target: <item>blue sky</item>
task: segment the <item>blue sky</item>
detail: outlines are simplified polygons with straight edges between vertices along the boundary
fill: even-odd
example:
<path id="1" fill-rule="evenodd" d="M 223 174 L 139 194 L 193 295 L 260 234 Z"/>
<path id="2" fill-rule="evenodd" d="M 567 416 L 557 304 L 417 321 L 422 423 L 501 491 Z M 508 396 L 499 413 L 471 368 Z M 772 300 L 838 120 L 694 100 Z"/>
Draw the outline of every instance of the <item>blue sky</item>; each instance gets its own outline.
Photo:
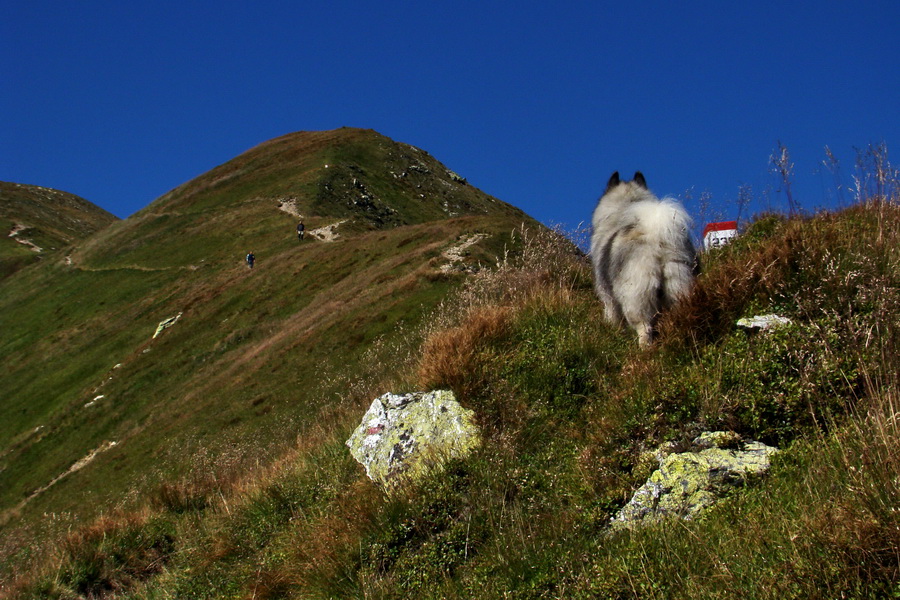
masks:
<path id="1" fill-rule="evenodd" d="M 736 218 L 738 186 L 751 185 L 755 203 L 744 213 L 787 205 L 767 161 L 780 140 L 789 150 L 794 166 L 793 192 L 805 210 L 839 205 L 831 174 L 822 168 L 826 144 L 840 160 L 843 183 L 850 186 L 856 149 L 872 143 L 900 144 L 900 72 L 897 49 L 900 3 L 895 0 L 844 2 L 601 2 L 430 2 L 164 1 L 156 2 L 11 0 L 0 11 L 0 180 L 48 186 L 75 193 L 124 218 L 169 190 L 267 139 L 294 131 L 360 126 L 423 148 L 481 189 L 521 208 L 545 223 L 572 227 L 587 220 L 611 172 L 642 170 L 654 192 L 682 197 L 698 224 L 717 217 Z M 709 196 L 709 207 L 700 207 L 699 196 Z"/>

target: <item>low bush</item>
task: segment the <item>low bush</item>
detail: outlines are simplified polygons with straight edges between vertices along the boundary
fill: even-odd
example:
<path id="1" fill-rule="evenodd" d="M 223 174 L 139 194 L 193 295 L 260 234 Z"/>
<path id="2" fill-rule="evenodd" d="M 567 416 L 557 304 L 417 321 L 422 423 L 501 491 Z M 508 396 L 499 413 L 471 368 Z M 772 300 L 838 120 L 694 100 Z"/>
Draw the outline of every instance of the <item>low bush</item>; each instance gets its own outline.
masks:
<path id="1" fill-rule="evenodd" d="M 63 541 L 51 565 L 45 565 L 44 572 L 32 582 L 21 587 L 20 593 L 27 589 L 28 597 L 54 599 L 83 598 L 111 598 L 133 588 L 140 583 L 161 572 L 169 561 L 176 546 L 175 531 L 170 521 L 150 517 L 144 514 L 132 514 L 104 516 L 91 525 L 73 532 Z"/>

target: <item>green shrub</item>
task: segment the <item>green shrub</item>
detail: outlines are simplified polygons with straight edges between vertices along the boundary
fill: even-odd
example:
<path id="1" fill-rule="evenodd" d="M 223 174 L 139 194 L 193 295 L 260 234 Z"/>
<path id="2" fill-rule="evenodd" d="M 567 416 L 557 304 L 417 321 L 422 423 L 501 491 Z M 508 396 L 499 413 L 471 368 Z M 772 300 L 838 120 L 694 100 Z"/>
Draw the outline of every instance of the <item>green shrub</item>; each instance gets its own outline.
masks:
<path id="1" fill-rule="evenodd" d="M 826 427 L 837 416 L 843 414 L 861 392 L 862 384 L 855 358 L 835 351 L 842 348 L 839 325 L 832 320 L 822 319 L 820 323 L 797 324 L 758 333 L 737 330 L 717 344 L 706 349 L 695 369 L 706 374 L 709 387 L 715 391 L 706 404 L 703 419 L 712 426 L 725 426 L 765 442 L 780 445 L 816 427 Z"/>
<path id="2" fill-rule="evenodd" d="M 62 545 L 55 570 L 38 579 L 31 590 L 24 593 L 33 598 L 62 599 L 71 598 L 105 598 L 124 593 L 163 570 L 176 548 L 175 531 L 170 521 L 133 515 L 120 517 L 106 517 L 99 520 L 92 526 L 71 534 Z"/>

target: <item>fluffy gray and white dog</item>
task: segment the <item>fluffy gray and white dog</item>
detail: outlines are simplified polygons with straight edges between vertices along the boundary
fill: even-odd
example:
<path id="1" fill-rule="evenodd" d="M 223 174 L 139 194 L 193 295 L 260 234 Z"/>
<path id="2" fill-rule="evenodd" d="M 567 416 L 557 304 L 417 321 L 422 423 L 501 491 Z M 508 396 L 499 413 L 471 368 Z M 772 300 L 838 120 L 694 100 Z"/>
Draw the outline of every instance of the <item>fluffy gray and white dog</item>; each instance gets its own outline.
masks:
<path id="1" fill-rule="evenodd" d="M 656 334 L 656 324 L 662 311 L 688 295 L 694 282 L 696 258 L 690 235 L 691 219 L 683 207 L 672 198 L 659 199 L 648 189 L 644 176 L 636 171 L 633 181 L 621 181 L 618 172 L 614 172 L 594 211 L 592 221 L 591 252 L 597 293 L 604 305 L 606 320 L 617 325 L 629 324 L 637 333 L 641 347 L 650 346 Z"/>

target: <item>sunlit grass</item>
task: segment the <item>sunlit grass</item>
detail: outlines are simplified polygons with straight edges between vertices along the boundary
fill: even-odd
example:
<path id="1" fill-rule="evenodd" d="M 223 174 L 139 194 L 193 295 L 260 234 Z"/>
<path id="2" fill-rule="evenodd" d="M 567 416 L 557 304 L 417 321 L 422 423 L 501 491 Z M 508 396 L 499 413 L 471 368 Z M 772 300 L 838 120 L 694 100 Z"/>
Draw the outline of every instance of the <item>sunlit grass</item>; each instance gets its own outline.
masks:
<path id="1" fill-rule="evenodd" d="M 454 288 L 432 272 L 401 269 L 406 252 L 433 259 L 422 242 L 431 232 L 409 230 L 366 241 L 349 265 L 330 263 L 347 296 L 276 328 L 243 315 L 233 337 L 208 345 L 195 367 L 212 364 L 254 384 L 245 409 L 232 408 L 215 418 L 240 428 L 279 393 L 264 379 L 298 364 L 273 365 L 263 357 L 279 347 L 302 354 L 304 328 L 383 283 L 382 298 L 399 297 L 419 283 L 437 283 L 420 322 L 391 338 L 392 318 L 365 320 L 365 302 L 326 328 L 336 339 L 317 341 L 337 351 L 340 328 L 352 324 L 351 337 L 368 342 L 322 366 L 310 403 L 314 417 L 280 445 L 278 457 L 254 466 L 244 455 L 196 451 L 191 470 L 157 480 L 144 502 L 79 531 L 17 585 L 18 597 L 67 598 L 91 589 L 110 597 L 159 598 L 888 598 L 900 595 L 900 506 L 897 374 L 900 370 L 900 210 L 895 197 L 867 198 L 839 213 L 802 217 L 761 216 L 731 245 L 705 257 L 693 296 L 662 320 L 659 344 L 642 352 L 628 332 L 608 327 L 592 289 L 589 262 L 566 237 L 548 230 L 504 232 L 508 251 Z M 485 440 L 479 451 L 389 498 L 368 481 L 343 445 L 369 401 L 387 388 L 451 387 L 465 406 L 474 409 Z M 699 433 L 721 428 L 780 446 L 769 477 L 731 495 L 696 521 L 666 521 L 643 529 L 610 532 L 608 521 L 654 468 L 646 455 L 663 443 L 683 448 Z M 793 326 L 766 333 L 736 329 L 736 318 L 770 311 L 792 318 Z M 388 240 L 383 270 L 368 272 L 363 268 Z M 232 297 L 221 309 L 237 316 L 242 306 Z M 200 384 L 190 401 L 202 402 L 208 388 Z M 413 307 L 400 303 L 395 310 L 406 315 Z"/>

